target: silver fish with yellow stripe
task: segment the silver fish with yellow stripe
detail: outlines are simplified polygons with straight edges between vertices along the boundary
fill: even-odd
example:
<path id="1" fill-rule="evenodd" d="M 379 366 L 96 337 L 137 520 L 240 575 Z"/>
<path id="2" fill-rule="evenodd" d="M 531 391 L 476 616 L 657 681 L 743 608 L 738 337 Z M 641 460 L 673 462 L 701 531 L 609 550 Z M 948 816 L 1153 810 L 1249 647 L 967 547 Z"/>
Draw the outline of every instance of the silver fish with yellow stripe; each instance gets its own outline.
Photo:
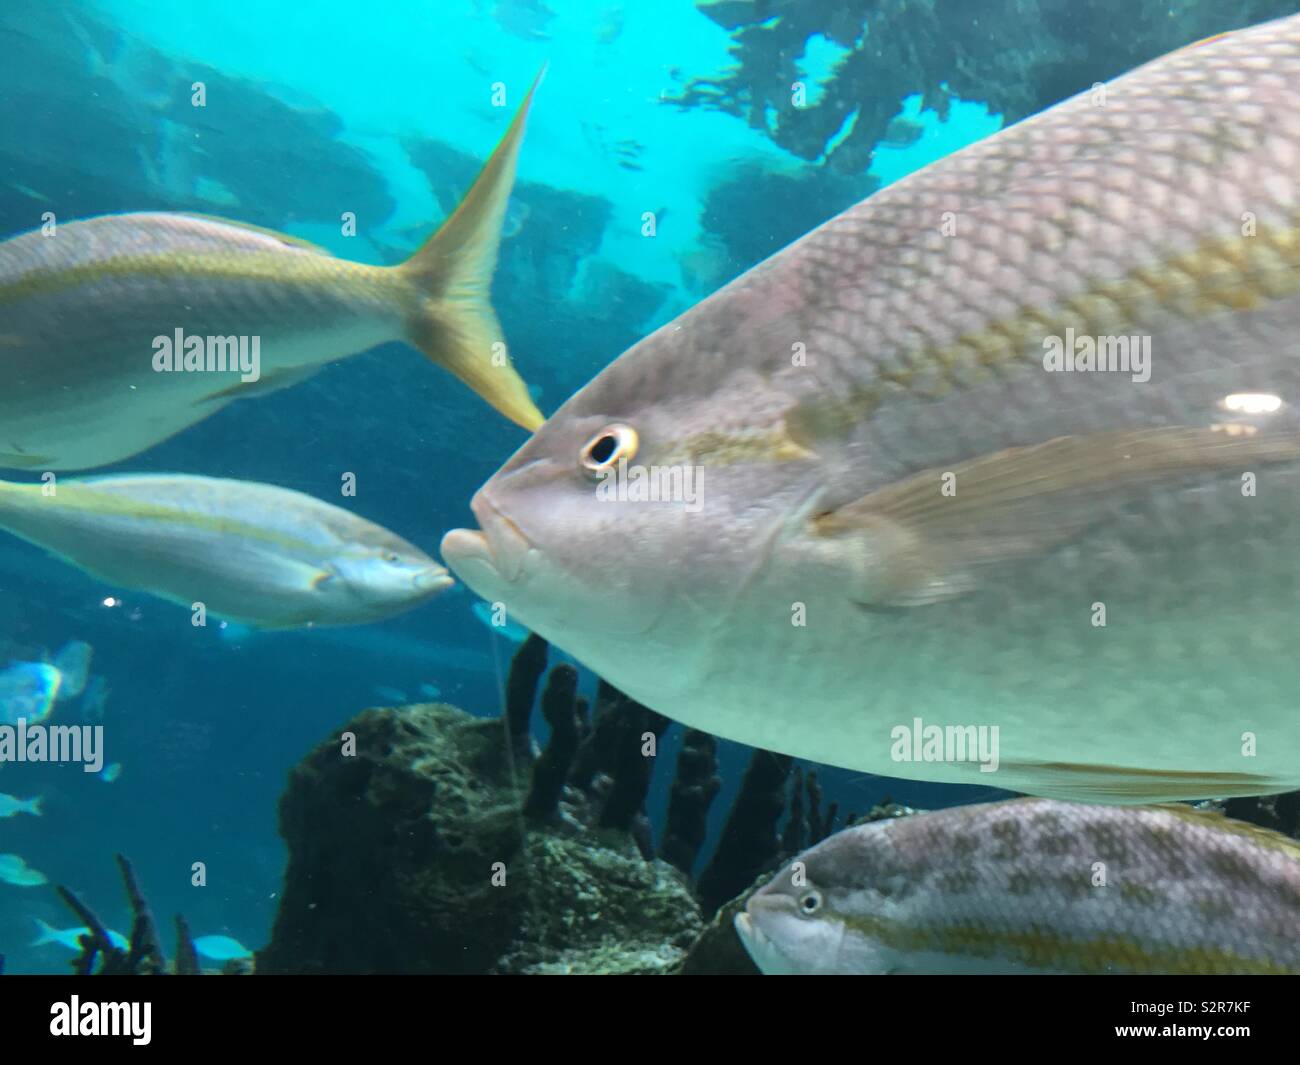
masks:
<path id="1" fill-rule="evenodd" d="M 431 597 L 454 583 L 445 569 L 418 548 L 379 525 L 303 493 L 259 483 L 175 474 L 143 474 L 60 480 L 50 484 L 28 485 L 0 482 L 0 527 L 46 550 L 111 585 L 144 591 L 192 609 L 202 603 L 203 613 L 263 628 L 361 624 L 393 616 Z"/>
<path id="2" fill-rule="evenodd" d="M 755 963 L 768 974 L 1300 974 L 1300 843 L 1280 834 L 1186 806 L 1124 808 L 1031 799 L 958 807 L 845 829 L 802 854 L 750 898 L 734 925 Z"/>
<path id="3" fill-rule="evenodd" d="M 126 459 L 211 415 L 235 399 L 273 391 L 303 381 L 329 362 L 390 341 L 404 340 L 461 379 L 507 417 L 531 430 L 543 420 L 511 361 L 488 294 L 532 91 L 457 210 L 407 262 L 391 268 L 352 262 L 296 238 L 222 219 L 167 213 L 113 215 L 53 225 L 0 243 L 0 467 L 52 470 L 91 468 Z"/>
<path id="4" fill-rule="evenodd" d="M 885 776 L 991 785 L 1034 794 L 1117 803 L 1268 793 L 1300 787 L 1300 654 L 1300 417 L 1300 16 L 1244 30 L 1165 57 L 922 169 L 836 217 L 636 345 L 568 401 L 474 497 L 479 529 L 449 532 L 443 559 L 472 589 L 642 703 L 688 725 L 755 746 Z"/>

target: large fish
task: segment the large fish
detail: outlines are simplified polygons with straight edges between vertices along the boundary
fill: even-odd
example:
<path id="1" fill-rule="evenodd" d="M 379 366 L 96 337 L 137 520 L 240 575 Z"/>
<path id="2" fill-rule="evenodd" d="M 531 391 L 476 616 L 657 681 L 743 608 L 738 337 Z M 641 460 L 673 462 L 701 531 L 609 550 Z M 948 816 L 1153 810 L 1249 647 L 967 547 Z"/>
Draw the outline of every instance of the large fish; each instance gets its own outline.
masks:
<path id="1" fill-rule="evenodd" d="M 806 851 L 750 898 L 734 925 L 760 970 L 771 974 L 1052 973 L 1300 974 L 1300 844 L 1286 836 L 1187 807 L 1120 808 L 1031 799 L 962 807 L 848 828 Z"/>
<path id="2" fill-rule="evenodd" d="M 566 403 L 472 500 L 481 530 L 453 530 L 443 540 L 444 559 L 470 587 L 646 705 L 691 726 L 756 746 L 881 775 L 983 784 L 1058 797 L 1129 803 L 1279 791 L 1300 786 L 1298 526 L 1300 491 L 1300 18 L 1289 18 L 1179 51 L 920 170 L 840 215 L 636 345 Z M 972 757 L 980 736 L 992 757 Z"/>
<path id="3" fill-rule="evenodd" d="M 0 528 L 43 548 L 110 584 L 142 590 L 188 607 L 202 602 L 206 613 L 263 628 L 358 624 L 393 616 L 433 596 L 453 583 L 446 570 L 414 545 L 366 519 L 302 493 L 264 484 L 177 474 L 144 474 L 61 480 L 53 486 L 0 483 Z"/>
<path id="4" fill-rule="evenodd" d="M 234 399 L 266 393 L 301 381 L 331 361 L 389 341 L 405 340 L 457 376 L 509 418 L 531 430 L 543 420 L 509 359 L 488 293 L 532 91 L 458 209 L 410 260 L 390 269 L 353 262 L 290 236 L 219 219 L 167 213 L 112 215 L 57 225 L 0 243 L 0 466 L 45 470 L 91 468 L 125 459 L 211 415 Z"/>

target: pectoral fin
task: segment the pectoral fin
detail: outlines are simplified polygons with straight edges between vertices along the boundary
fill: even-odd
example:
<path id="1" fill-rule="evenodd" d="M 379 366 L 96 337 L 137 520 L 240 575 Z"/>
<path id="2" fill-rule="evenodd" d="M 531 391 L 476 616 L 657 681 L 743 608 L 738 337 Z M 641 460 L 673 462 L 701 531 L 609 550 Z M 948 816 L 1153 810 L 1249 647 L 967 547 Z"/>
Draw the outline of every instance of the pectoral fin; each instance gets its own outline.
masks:
<path id="1" fill-rule="evenodd" d="M 1106 432 L 1057 438 L 1038 445 L 1012 448 L 917 474 L 812 519 L 818 549 L 845 565 L 851 595 L 864 605 L 883 607 L 917 606 L 942 601 L 973 590 L 979 566 L 1041 554 L 1069 540 L 1098 519 L 1098 503 L 1134 497 L 1144 489 L 1262 465 L 1300 460 L 1300 439 L 1292 435 L 1263 436 L 1239 425 L 1213 428 L 1178 428 Z"/>
<path id="2" fill-rule="evenodd" d="M 298 384 L 315 375 L 322 368 L 318 365 L 303 367 L 296 367 L 273 371 L 262 376 L 256 381 L 237 381 L 228 387 L 197 400 L 196 404 L 204 404 L 219 400 L 239 399 L 260 397 Z"/>
<path id="3" fill-rule="evenodd" d="M 56 460 L 49 456 L 25 453 L 16 450 L 7 452 L 0 451 L 0 467 L 19 469 L 43 468 L 48 469 Z"/>
<path id="4" fill-rule="evenodd" d="M 1196 798 L 1219 798 L 1271 794 L 1286 788 L 1285 782 L 1256 774 L 1208 771 L 1204 772 L 1144 769 L 1139 767 L 1036 762 L 1020 763 L 1004 761 L 999 768 L 1025 778 L 1033 778 L 1033 794 L 1062 800 L 1120 805 L 1169 803 Z"/>

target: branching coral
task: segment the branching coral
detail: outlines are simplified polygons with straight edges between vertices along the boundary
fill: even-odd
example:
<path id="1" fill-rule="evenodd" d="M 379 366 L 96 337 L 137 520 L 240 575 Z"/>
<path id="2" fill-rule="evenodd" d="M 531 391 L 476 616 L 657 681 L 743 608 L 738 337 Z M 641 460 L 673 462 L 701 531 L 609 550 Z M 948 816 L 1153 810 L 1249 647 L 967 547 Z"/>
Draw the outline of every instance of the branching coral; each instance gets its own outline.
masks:
<path id="1" fill-rule="evenodd" d="M 72 891 L 63 886 L 55 887 L 61 898 L 89 930 L 80 939 L 82 950 L 72 964 L 77 975 L 159 975 L 168 973 L 167 963 L 158 938 L 156 926 L 147 902 L 138 884 L 133 867 L 120 853 L 116 858 L 134 916 L 128 949 L 123 950 L 113 944 L 102 922 Z M 196 951 L 184 919 L 178 914 L 175 919 L 177 934 L 176 960 L 172 972 L 176 974 L 198 974 L 199 970 Z"/>

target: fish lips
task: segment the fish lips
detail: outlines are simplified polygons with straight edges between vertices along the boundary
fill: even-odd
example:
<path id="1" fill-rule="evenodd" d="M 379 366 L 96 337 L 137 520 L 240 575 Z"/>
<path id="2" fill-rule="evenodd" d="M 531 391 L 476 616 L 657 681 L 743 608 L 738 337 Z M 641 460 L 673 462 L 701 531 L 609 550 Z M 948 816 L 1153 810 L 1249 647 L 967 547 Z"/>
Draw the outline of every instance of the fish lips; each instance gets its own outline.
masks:
<path id="1" fill-rule="evenodd" d="M 479 523 L 479 530 L 455 529 L 446 532 L 441 543 L 441 552 L 445 562 L 470 587 L 481 594 L 486 594 L 485 589 L 495 589 L 517 582 L 523 573 L 525 561 L 534 547 L 518 526 L 495 507 L 481 490 L 472 500 L 471 507 Z"/>
<path id="2" fill-rule="evenodd" d="M 454 579 L 446 569 L 440 566 L 434 567 L 432 566 L 417 573 L 414 578 L 414 584 L 417 591 L 421 596 L 432 596 L 451 587 L 455 583 Z"/>
<path id="3" fill-rule="evenodd" d="M 739 938 L 753 961 L 765 975 L 790 975 L 797 974 L 798 970 L 780 951 L 772 940 L 762 929 L 749 911 L 753 903 L 752 898 L 745 911 L 736 914 L 733 923 Z"/>

